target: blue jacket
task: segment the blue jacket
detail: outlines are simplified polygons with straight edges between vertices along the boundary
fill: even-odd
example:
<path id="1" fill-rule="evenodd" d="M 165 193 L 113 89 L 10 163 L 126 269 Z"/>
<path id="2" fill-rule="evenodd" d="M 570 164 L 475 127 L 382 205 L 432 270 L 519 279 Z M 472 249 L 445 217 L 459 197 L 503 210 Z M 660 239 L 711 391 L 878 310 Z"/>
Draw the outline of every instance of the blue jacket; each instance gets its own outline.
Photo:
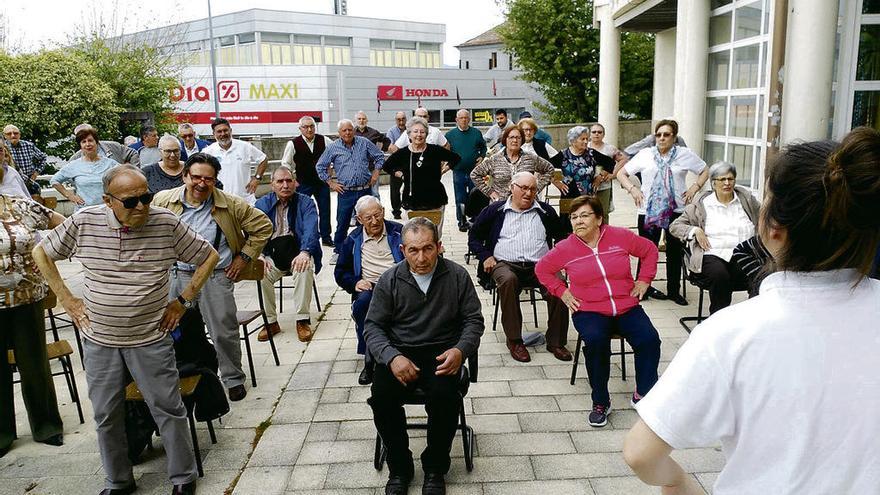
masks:
<path id="1" fill-rule="evenodd" d="M 338 285 L 351 294 L 355 294 L 355 285 L 361 278 L 362 265 L 361 256 L 362 252 L 361 248 L 364 241 L 363 226 L 359 224 L 343 242 L 334 272 L 335 279 Z M 400 247 L 402 240 L 401 233 L 402 225 L 396 222 L 385 220 L 385 228 L 390 250 L 395 263 L 402 261 L 404 257 Z"/>
<path id="2" fill-rule="evenodd" d="M 470 250 L 481 262 L 493 255 L 495 247 L 499 239 L 505 216 L 504 206 L 508 200 L 500 200 L 490 204 L 478 215 L 469 231 L 468 238 L 468 246 Z M 538 213 L 546 232 L 546 241 L 549 247 L 553 246 L 554 241 L 562 240 L 566 235 L 558 215 L 552 206 L 544 202 L 538 201 L 539 206 Z"/>
<path id="3" fill-rule="evenodd" d="M 182 139 L 178 139 L 181 153 L 180 156 L 180 160 L 184 162 L 187 160 L 188 156 L 186 152 L 185 146 Z M 202 139 L 196 138 L 195 141 L 197 145 L 197 149 L 200 151 L 211 144 L 211 142 Z"/>
<path id="4" fill-rule="evenodd" d="M 293 208 L 287 208 L 288 224 L 293 226 L 295 235 L 300 242 L 301 250 L 310 252 L 315 266 L 315 273 L 319 273 L 321 268 L 322 252 L 318 227 L 318 215 L 316 206 L 311 197 L 297 193 L 293 193 L 297 206 L 295 212 Z M 274 233 L 276 217 L 276 208 L 278 201 L 276 194 L 272 192 L 262 197 L 256 202 L 255 207 L 267 215 L 272 223 Z"/>

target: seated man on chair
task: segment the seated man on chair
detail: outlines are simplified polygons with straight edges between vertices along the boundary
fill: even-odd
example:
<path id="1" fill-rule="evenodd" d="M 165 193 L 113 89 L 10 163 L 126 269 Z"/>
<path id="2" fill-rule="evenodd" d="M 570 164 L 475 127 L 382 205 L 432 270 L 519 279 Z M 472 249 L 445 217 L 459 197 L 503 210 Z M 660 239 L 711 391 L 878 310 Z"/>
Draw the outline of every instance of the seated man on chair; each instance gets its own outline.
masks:
<path id="1" fill-rule="evenodd" d="M 373 294 L 373 288 L 382 274 L 404 258 L 401 249 L 401 224 L 384 220 L 384 209 L 376 196 L 363 196 L 356 202 L 355 211 L 361 225 L 355 228 L 343 243 L 334 273 L 337 284 L 352 295 L 352 317 L 356 323 L 357 353 L 365 355 L 364 368 L 358 379 L 358 384 L 365 385 L 372 383 L 375 359 L 367 352 L 363 334 L 364 324 Z"/>
<path id="2" fill-rule="evenodd" d="M 416 218 L 407 222 L 402 230 L 402 248 L 406 261 L 397 264 L 382 275 L 375 286 L 365 325 L 365 337 L 369 351 L 378 360 L 369 401 L 377 430 L 386 447 L 389 476 L 385 494 L 406 494 L 414 469 L 406 427 L 406 418 L 403 404 L 408 394 L 418 387 L 425 392 L 425 406 L 428 417 L 427 445 L 420 457 L 425 474 L 422 494 L 445 494 L 445 476 L 450 466 L 450 450 L 457 428 L 461 401 L 459 390 L 460 368 L 465 359 L 476 354 L 484 327 L 479 300 L 470 277 L 464 268 L 439 256 L 441 244 L 436 226 L 425 218 Z"/>
<path id="3" fill-rule="evenodd" d="M 265 274 L 261 284 L 264 306 L 268 327 L 262 329 L 258 336 L 259 342 L 268 340 L 270 331 L 273 335 L 281 332 L 277 319 L 275 295 L 273 287 L 276 282 L 289 273 L 293 278 L 294 305 L 296 310 L 296 328 L 298 339 L 304 343 L 312 339 L 309 308 L 311 303 L 314 275 L 320 271 L 322 253 L 318 228 L 318 213 L 314 202 L 310 197 L 296 192 L 295 173 L 287 166 L 281 166 L 273 172 L 271 183 L 273 192 L 261 197 L 254 206 L 267 215 L 273 226 L 273 232 L 260 257 L 265 265 Z"/>
<path id="4" fill-rule="evenodd" d="M 564 237 L 559 216 L 549 204 L 536 200 L 537 182 L 534 173 L 522 171 L 512 177 L 509 198 L 495 202 L 486 207 L 476 219 L 469 233 L 469 248 L 482 263 L 485 272 L 490 273 L 496 285 L 497 295 L 502 315 L 502 326 L 506 335 L 508 348 L 513 359 L 522 362 L 530 362 L 530 355 L 522 340 L 522 316 L 519 295 L 523 287 L 532 287 L 540 289 L 548 305 L 548 328 L 546 334 L 547 349 L 559 360 L 568 361 L 572 359 L 570 352 L 565 348 L 569 318 L 566 306 L 559 298 L 549 293 L 537 280 L 534 269 L 536 262 L 548 252 L 553 241 Z"/>

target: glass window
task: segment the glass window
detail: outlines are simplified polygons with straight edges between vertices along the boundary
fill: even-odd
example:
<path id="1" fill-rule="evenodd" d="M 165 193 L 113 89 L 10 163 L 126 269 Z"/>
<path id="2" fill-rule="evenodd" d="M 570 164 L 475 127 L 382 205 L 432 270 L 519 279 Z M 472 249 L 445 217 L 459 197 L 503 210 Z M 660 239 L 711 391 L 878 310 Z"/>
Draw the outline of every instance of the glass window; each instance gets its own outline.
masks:
<path id="1" fill-rule="evenodd" d="M 710 166 L 716 162 L 724 160 L 724 148 L 725 146 L 723 142 L 705 141 L 704 144 L 703 154 L 706 161 Z"/>
<path id="2" fill-rule="evenodd" d="M 251 43 L 255 42 L 255 33 L 244 33 L 238 35 L 238 40 L 240 44 Z"/>
<path id="3" fill-rule="evenodd" d="M 868 126 L 880 130 L 880 91 L 855 91 L 854 95 L 852 125 L 853 128 L 860 126 Z"/>
<path id="4" fill-rule="evenodd" d="M 243 45 L 238 45 L 238 65 L 258 65 L 257 58 L 256 44 L 254 43 Z"/>
<path id="5" fill-rule="evenodd" d="M 263 65 L 290 65 L 292 61 L 291 58 L 291 48 L 289 44 L 265 43 L 264 41 L 261 45 L 261 53 Z"/>
<path id="6" fill-rule="evenodd" d="M 457 109 L 453 109 L 451 110 L 443 110 L 443 125 L 451 127 L 456 125 L 456 120 Z"/>
<path id="7" fill-rule="evenodd" d="M 758 103 L 756 108 L 757 126 L 757 135 L 758 139 L 762 139 L 763 133 L 763 125 L 766 118 L 764 111 L 765 95 L 758 95 Z"/>
<path id="8" fill-rule="evenodd" d="M 726 130 L 726 123 L 727 97 L 711 97 L 707 99 L 706 110 L 705 131 L 707 134 L 724 135 Z"/>
<path id="9" fill-rule="evenodd" d="M 301 65 L 322 65 L 322 52 L 320 46 L 314 46 L 304 45 L 306 46 L 295 45 L 293 51 L 294 64 Z"/>
<path id="10" fill-rule="evenodd" d="M 708 75 L 707 88 L 710 90 L 716 90 L 727 89 L 728 85 L 730 65 L 730 50 L 725 50 L 721 52 L 710 53 L 708 57 Z"/>
<path id="11" fill-rule="evenodd" d="M 880 14 L 880 0 L 862 0 L 862 14 Z"/>
<path id="12" fill-rule="evenodd" d="M 440 47 L 439 43 L 434 43 L 420 42 L 419 45 L 420 50 L 425 51 L 439 51 Z"/>
<path id="13" fill-rule="evenodd" d="M 731 96 L 730 120 L 729 135 L 740 137 L 754 137 L 755 126 L 757 113 L 756 108 L 756 96 Z"/>
<path id="14" fill-rule="evenodd" d="M 392 45 L 390 40 L 384 40 L 370 39 L 370 48 L 377 49 L 391 49 Z"/>
<path id="15" fill-rule="evenodd" d="M 236 65 L 236 46 L 229 46 L 227 47 L 223 47 L 218 50 L 218 65 Z"/>
<path id="16" fill-rule="evenodd" d="M 862 24 L 861 29 L 858 50 L 858 55 L 856 76 L 856 80 L 880 80 L 880 25 L 870 25 Z"/>
<path id="17" fill-rule="evenodd" d="M 734 40 L 740 40 L 760 35 L 762 22 L 762 1 L 759 0 L 747 5 L 742 6 L 736 9 L 736 13 L 734 35 Z"/>
<path id="18" fill-rule="evenodd" d="M 324 44 L 330 46 L 351 46 L 351 39 L 347 37 L 325 36 L 324 39 Z"/>
<path id="19" fill-rule="evenodd" d="M 219 43 L 220 47 L 231 46 L 235 44 L 235 37 L 233 36 L 221 36 L 223 37 L 219 37 Z"/>
<path id="20" fill-rule="evenodd" d="M 261 41 L 265 43 L 290 43 L 290 35 L 286 33 L 281 33 L 261 32 Z"/>
<path id="21" fill-rule="evenodd" d="M 709 40 L 709 45 L 712 46 L 730 42 L 731 38 L 731 34 L 732 12 L 728 12 L 717 16 L 710 17 Z"/>
<path id="22" fill-rule="evenodd" d="M 734 164 L 737 170 L 737 183 L 746 186 L 750 185 L 752 173 L 753 158 L 755 146 L 749 145 L 730 144 L 728 152 L 728 161 Z"/>
<path id="23" fill-rule="evenodd" d="M 395 47 L 396 49 L 400 49 L 415 50 L 416 48 L 416 42 L 414 41 L 395 41 Z"/>
<path id="24" fill-rule="evenodd" d="M 734 49 L 733 80 L 733 87 L 736 89 L 758 87 L 759 49 L 758 45 L 753 45 Z"/>
<path id="25" fill-rule="evenodd" d="M 320 45 L 321 43 L 320 36 L 314 35 L 294 35 L 294 43 L 297 44 Z"/>
<path id="26" fill-rule="evenodd" d="M 429 110 L 428 113 L 428 120 L 429 124 L 433 124 L 440 125 L 441 111 L 439 110 Z"/>
<path id="27" fill-rule="evenodd" d="M 762 55 L 762 62 L 760 65 L 760 71 L 761 75 L 760 82 L 760 87 L 763 88 L 767 87 L 767 83 L 768 61 L 770 55 L 768 51 L 768 42 L 764 41 L 761 45 Z"/>
<path id="28" fill-rule="evenodd" d="M 731 0 L 711 0 L 711 9 L 715 9 L 731 3 L 733 1 Z"/>

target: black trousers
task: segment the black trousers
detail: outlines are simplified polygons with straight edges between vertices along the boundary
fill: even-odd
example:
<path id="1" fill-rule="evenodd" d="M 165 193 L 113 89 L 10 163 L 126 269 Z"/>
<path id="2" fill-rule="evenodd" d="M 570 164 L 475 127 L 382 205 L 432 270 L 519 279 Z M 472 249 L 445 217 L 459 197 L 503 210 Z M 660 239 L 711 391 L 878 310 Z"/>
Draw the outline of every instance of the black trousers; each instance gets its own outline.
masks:
<path id="1" fill-rule="evenodd" d="M 412 478 L 414 470 L 412 455 L 409 447 L 404 401 L 414 388 L 419 387 L 425 392 L 426 398 L 425 408 L 428 416 L 427 445 L 420 458 L 425 472 L 446 474 L 450 466 L 450 450 L 456 431 L 461 404 L 458 388 L 460 376 L 436 376 L 435 372 L 437 365 L 436 357 L 448 348 L 432 346 L 431 347 L 399 350 L 420 369 L 419 378 L 405 387 L 396 379 L 387 366 L 377 363 L 371 390 L 372 396 L 367 400 L 373 411 L 375 426 L 387 449 L 387 461 L 391 475 L 397 475 Z"/>
<path id="2" fill-rule="evenodd" d="M 402 202 L 401 195 L 401 189 L 403 185 L 403 179 L 397 177 L 391 173 L 389 186 L 390 188 L 390 199 L 392 207 L 392 213 L 399 216 L 401 213 Z"/>
<path id="3" fill-rule="evenodd" d="M 675 294 L 681 294 L 680 287 L 682 275 L 682 260 L 683 246 L 680 240 L 671 234 L 668 229 L 656 229 L 646 230 L 644 226 L 645 215 L 639 214 L 637 223 L 639 235 L 652 241 L 655 245 L 659 244 L 661 233 L 665 231 L 666 247 L 666 266 L 667 288 L 667 295 L 671 296 Z M 674 213 L 670 221 L 670 223 L 679 217 L 680 213 Z M 637 277 L 641 267 L 641 262 L 638 263 Z"/>
<path id="4" fill-rule="evenodd" d="M 747 286 L 746 276 L 735 263 L 727 262 L 715 255 L 704 255 L 702 265 L 701 273 L 694 273 L 693 276 L 701 285 L 708 286 L 710 301 L 709 310 L 711 314 L 730 305 L 733 290 L 745 290 Z"/>

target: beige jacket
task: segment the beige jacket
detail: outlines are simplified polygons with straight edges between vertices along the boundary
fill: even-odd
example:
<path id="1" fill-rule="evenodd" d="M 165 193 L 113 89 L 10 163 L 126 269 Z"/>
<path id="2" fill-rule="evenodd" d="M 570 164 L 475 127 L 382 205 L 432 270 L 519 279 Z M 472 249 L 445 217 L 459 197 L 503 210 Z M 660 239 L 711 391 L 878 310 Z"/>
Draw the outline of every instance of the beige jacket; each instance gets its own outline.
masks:
<path id="1" fill-rule="evenodd" d="M 487 197 L 494 191 L 498 193 L 503 199 L 510 195 L 510 187 L 512 176 L 519 172 L 525 171 L 535 173 L 537 180 L 537 187 L 539 192 L 543 191 L 545 187 L 551 183 L 555 167 L 548 161 L 532 153 L 522 152 L 519 160 L 514 165 L 507 161 L 503 150 L 480 162 L 471 172 L 470 176 L 475 184 Z"/>
<path id="2" fill-rule="evenodd" d="M 243 199 L 223 192 L 215 188 L 213 192 L 213 206 L 211 214 L 226 238 L 230 248 L 234 254 L 243 253 L 254 260 L 261 254 L 263 248 L 273 233 L 273 226 L 268 217 L 261 211 L 251 206 Z M 174 189 L 158 192 L 153 201 L 153 205 L 163 207 L 168 209 L 178 216 L 183 213 L 182 195 L 186 185 Z"/>
<path id="3" fill-rule="evenodd" d="M 677 218 L 669 227 L 669 232 L 687 244 L 691 254 L 689 258 L 688 269 L 693 273 L 701 273 L 704 251 L 695 238 L 687 239 L 692 227 L 698 227 L 705 230 L 706 211 L 702 201 L 715 191 L 706 191 L 691 203 L 687 205 L 682 215 Z M 746 214 L 757 228 L 760 206 L 757 200 L 748 189 L 741 186 L 734 186 L 734 192 L 739 199 Z"/>

